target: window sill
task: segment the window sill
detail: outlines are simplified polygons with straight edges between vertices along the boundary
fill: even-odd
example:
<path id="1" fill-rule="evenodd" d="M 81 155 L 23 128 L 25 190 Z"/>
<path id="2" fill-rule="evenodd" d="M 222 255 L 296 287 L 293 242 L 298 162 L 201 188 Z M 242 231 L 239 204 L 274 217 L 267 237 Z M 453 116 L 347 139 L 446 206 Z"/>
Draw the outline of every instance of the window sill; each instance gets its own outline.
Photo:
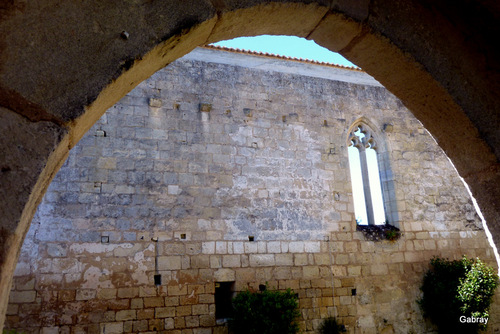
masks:
<path id="1" fill-rule="evenodd" d="M 355 230 L 362 232 L 366 240 L 378 242 L 376 241 L 382 241 L 386 240 L 392 242 L 394 242 L 399 239 L 402 235 L 401 231 L 398 228 L 388 224 L 383 225 L 357 225 Z"/>

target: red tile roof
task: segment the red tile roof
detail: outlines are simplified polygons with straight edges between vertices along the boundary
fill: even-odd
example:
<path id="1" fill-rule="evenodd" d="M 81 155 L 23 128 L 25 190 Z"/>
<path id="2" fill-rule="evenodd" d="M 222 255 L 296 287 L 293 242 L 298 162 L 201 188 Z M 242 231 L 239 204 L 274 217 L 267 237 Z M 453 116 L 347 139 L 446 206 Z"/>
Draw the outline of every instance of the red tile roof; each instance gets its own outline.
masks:
<path id="1" fill-rule="evenodd" d="M 362 69 L 356 66 L 345 66 L 337 64 L 307 59 L 279 55 L 271 53 L 255 51 L 243 49 L 226 47 L 224 46 L 218 46 L 210 44 L 201 47 L 205 48 L 243 54 L 253 55 L 286 60 L 312 64 L 317 65 L 332 67 L 363 72 L 365 72 Z"/>

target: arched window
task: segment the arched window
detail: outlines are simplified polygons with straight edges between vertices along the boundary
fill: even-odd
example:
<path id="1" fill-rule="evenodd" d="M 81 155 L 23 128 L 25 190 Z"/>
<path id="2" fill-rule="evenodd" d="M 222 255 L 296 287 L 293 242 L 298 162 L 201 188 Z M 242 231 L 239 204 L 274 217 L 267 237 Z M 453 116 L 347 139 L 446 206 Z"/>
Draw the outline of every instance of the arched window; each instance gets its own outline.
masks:
<path id="1" fill-rule="evenodd" d="M 359 123 L 353 127 L 349 134 L 348 141 L 348 150 L 349 162 L 353 192 L 354 207 L 356 220 L 359 225 L 378 225 L 396 221 L 395 212 L 391 209 L 395 203 L 391 203 L 390 188 L 391 180 L 387 178 L 388 173 L 387 162 L 380 161 L 380 155 L 378 143 L 373 131 L 365 124 Z M 383 167 L 382 174 L 379 167 Z"/>

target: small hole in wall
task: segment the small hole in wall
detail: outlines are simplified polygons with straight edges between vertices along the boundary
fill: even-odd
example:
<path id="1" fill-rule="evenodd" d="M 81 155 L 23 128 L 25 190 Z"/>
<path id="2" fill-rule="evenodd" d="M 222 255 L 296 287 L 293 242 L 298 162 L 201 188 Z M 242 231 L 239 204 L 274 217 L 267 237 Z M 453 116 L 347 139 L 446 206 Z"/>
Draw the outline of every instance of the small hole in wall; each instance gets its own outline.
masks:
<path id="1" fill-rule="evenodd" d="M 154 282 L 155 286 L 160 286 L 161 284 L 161 274 L 157 274 L 155 275 L 154 276 Z"/>
<path id="2" fill-rule="evenodd" d="M 95 136 L 98 137 L 105 137 L 107 136 L 105 131 L 101 129 L 97 130 L 96 129 Z"/>
<path id="3" fill-rule="evenodd" d="M 101 236 L 101 243 L 109 243 L 109 236 Z"/>
<path id="4" fill-rule="evenodd" d="M 266 290 L 266 285 L 262 284 L 260 284 L 259 287 L 259 291 L 263 292 L 264 291 Z"/>
<path id="5" fill-rule="evenodd" d="M 352 289 L 351 292 L 352 296 L 356 296 L 357 292 L 356 289 Z"/>
<path id="6" fill-rule="evenodd" d="M 254 241 L 254 236 L 248 236 L 249 241 Z"/>
<path id="7" fill-rule="evenodd" d="M 184 239 L 186 239 L 186 235 L 187 234 L 184 233 L 180 234 L 180 239 L 186 240 Z"/>

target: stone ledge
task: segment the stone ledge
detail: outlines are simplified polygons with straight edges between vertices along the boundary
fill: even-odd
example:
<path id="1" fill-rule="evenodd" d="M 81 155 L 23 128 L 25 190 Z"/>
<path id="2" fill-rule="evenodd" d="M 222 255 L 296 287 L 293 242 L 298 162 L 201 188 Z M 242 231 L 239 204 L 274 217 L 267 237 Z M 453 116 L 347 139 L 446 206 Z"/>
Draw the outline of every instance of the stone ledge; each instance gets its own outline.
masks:
<path id="1" fill-rule="evenodd" d="M 362 232 L 366 240 L 375 241 L 381 241 L 385 240 L 394 241 L 400 238 L 402 234 L 401 235 L 400 229 L 388 224 L 383 225 L 357 225 L 355 230 Z"/>

